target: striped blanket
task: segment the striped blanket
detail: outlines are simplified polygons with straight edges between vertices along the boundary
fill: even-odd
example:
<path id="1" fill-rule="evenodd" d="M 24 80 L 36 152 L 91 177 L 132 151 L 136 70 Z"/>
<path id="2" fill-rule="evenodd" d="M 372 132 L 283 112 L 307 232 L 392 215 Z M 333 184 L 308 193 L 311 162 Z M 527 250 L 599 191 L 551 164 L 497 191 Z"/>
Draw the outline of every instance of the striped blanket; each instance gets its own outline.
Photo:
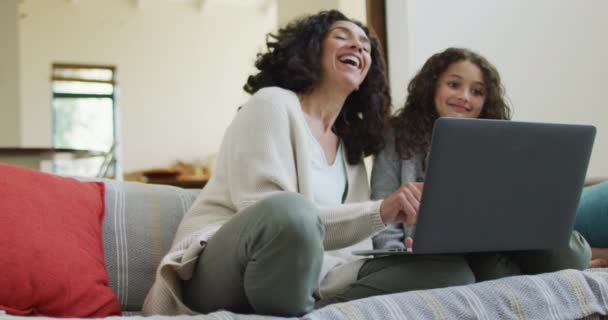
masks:
<path id="1" fill-rule="evenodd" d="M 567 270 L 534 276 L 519 276 L 465 286 L 403 293 L 374 297 L 333 305 L 315 311 L 301 318 L 303 320 L 381 319 L 386 320 L 411 319 L 593 319 L 608 319 L 608 269 L 590 269 L 586 271 Z M 144 319 L 157 320 L 252 320 L 285 319 L 281 318 L 250 315 L 241 315 L 223 311 L 205 315 L 172 317 L 158 316 Z M 8 319 L 20 320 L 20 317 L 4 316 Z M 42 318 L 27 318 L 29 320 Z M 129 319 L 141 318 L 136 316 Z"/>
<path id="2" fill-rule="evenodd" d="M 306 317 L 311 320 L 322 319 L 572 319 L 608 317 L 608 269 L 590 269 L 585 272 L 570 270 L 533 276 L 519 276 L 465 286 L 442 289 L 428 290 L 374 297 L 354 302 L 339 304 L 316 311 Z"/>

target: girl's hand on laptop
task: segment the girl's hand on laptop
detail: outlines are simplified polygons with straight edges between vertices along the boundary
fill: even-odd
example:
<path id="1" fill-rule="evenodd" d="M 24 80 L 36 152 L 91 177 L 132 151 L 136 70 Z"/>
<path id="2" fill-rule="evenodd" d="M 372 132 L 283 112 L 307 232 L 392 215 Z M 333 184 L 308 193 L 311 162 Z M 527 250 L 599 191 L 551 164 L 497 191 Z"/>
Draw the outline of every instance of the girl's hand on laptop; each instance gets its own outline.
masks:
<path id="1" fill-rule="evenodd" d="M 413 238 L 408 236 L 409 237 L 405 237 L 404 242 L 406 249 L 408 249 L 408 251 L 411 251 L 413 247 Z"/>
<path id="2" fill-rule="evenodd" d="M 422 195 L 423 183 L 408 182 L 404 184 L 392 194 L 390 195 L 381 203 L 380 214 L 384 223 L 403 223 L 406 225 L 412 225 L 416 223 L 421 197 Z"/>

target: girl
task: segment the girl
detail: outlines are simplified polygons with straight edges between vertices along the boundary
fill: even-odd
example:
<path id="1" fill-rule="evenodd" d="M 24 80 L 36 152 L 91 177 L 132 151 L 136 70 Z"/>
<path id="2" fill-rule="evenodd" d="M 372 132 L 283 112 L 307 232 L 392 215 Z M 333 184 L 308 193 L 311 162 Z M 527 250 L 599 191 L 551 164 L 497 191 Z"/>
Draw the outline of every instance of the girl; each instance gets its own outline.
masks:
<path id="1" fill-rule="evenodd" d="M 434 122 L 440 117 L 462 117 L 469 118 L 510 119 L 511 111 L 504 98 L 504 90 L 497 70 L 485 58 L 470 50 L 459 48 L 449 48 L 432 56 L 408 85 L 408 96 L 404 107 L 390 119 L 390 128 L 387 135 L 387 145 L 375 159 L 372 174 L 372 199 L 379 199 L 391 193 L 405 182 L 423 182 L 426 171 L 425 163 L 428 154 Z M 464 255 L 477 281 L 481 281 L 519 274 L 531 274 L 554 271 L 565 268 L 583 269 L 588 265 L 591 252 L 588 244 L 578 232 L 573 232 L 568 249 L 530 252 L 482 253 Z M 396 223 L 373 239 L 375 247 L 395 247 L 412 246 L 411 228 Z"/>

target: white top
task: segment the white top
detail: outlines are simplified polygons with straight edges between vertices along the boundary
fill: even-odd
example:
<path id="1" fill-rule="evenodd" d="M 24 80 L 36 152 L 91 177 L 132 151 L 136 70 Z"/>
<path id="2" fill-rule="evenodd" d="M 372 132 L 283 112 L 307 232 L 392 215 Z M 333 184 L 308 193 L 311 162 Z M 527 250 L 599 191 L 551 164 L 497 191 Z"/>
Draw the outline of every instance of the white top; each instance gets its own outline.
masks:
<path id="1" fill-rule="evenodd" d="M 342 146 L 340 141 L 333 164 L 328 163 L 323 149 L 310 130 L 309 126 L 306 126 L 308 134 L 312 165 L 313 203 L 319 206 L 336 206 L 342 204 L 347 185 L 347 181 Z M 319 277 L 319 284 L 321 288 L 330 280 L 325 279 L 331 270 L 334 269 L 343 263 L 342 259 L 326 256 L 324 258 Z"/>
<path id="2" fill-rule="evenodd" d="M 211 178 L 181 222 L 169 253 L 163 258 L 157 270 L 155 281 L 144 303 L 143 310 L 145 315 L 160 314 L 168 315 L 185 314 L 195 314 L 181 300 L 181 279 L 190 279 L 197 261 L 208 240 L 221 226 L 250 205 L 277 192 L 297 192 L 313 201 L 312 163 L 306 123 L 299 100 L 294 92 L 276 87 L 262 89 L 255 93 L 236 115 L 225 134 L 218 154 L 216 167 Z M 372 249 L 371 236 L 385 228 L 379 213 L 381 201 L 369 201 L 369 189 L 365 167 L 362 160 L 357 165 L 346 165 L 348 188 L 343 206 L 320 206 L 320 218 L 325 228 L 324 247 L 326 251 L 323 262 L 334 266 L 323 280 L 320 290 L 320 296 L 336 292 L 356 280 L 357 274 L 364 260 L 350 253 L 355 249 Z"/>
<path id="3" fill-rule="evenodd" d="M 308 128 L 308 133 L 311 152 L 312 168 L 313 202 L 320 206 L 334 206 L 342 204 L 346 189 L 347 181 L 342 146 L 341 141 L 338 145 L 336 156 L 332 164 L 328 164 L 325 154 L 321 146 Z"/>

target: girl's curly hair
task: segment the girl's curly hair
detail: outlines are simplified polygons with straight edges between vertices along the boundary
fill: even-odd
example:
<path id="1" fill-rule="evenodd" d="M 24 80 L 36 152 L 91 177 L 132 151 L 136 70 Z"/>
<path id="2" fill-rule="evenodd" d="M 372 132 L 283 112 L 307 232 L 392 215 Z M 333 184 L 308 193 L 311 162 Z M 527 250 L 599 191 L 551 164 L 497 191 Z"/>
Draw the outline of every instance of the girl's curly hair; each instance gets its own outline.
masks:
<path id="1" fill-rule="evenodd" d="M 320 80 L 322 42 L 333 23 L 337 21 L 351 21 L 362 29 L 370 40 L 371 48 L 370 53 L 372 62 L 366 77 L 357 90 L 348 96 L 342 109 L 334 124 L 333 130 L 342 140 L 345 146 L 348 164 L 358 164 L 362 157 L 378 153 L 385 145 L 383 132 L 387 124 L 390 111 L 390 99 L 384 61 L 382 55 L 382 49 L 378 39 L 373 32 L 359 22 L 350 19 L 336 9 L 304 17 L 288 24 L 276 34 L 267 34 L 267 52 L 258 54 L 255 66 L 260 71 L 256 74 L 249 76 L 244 87 L 245 91 L 252 94 L 265 87 L 276 86 L 291 90 L 297 93 L 309 93 Z"/>
<path id="2" fill-rule="evenodd" d="M 430 144 L 434 121 L 439 118 L 434 101 L 438 79 L 448 68 L 451 64 L 462 61 L 468 61 L 479 67 L 483 75 L 483 79 L 486 92 L 484 104 L 479 118 L 496 119 L 510 119 L 511 111 L 504 97 L 505 91 L 496 68 L 482 56 L 468 49 L 460 48 L 448 48 L 442 52 L 435 54 L 426 61 L 422 68 L 408 84 L 408 95 L 404 107 L 395 114 L 390 120 L 390 125 L 394 130 L 396 151 L 402 159 L 410 159 L 417 153 L 427 154 Z"/>

